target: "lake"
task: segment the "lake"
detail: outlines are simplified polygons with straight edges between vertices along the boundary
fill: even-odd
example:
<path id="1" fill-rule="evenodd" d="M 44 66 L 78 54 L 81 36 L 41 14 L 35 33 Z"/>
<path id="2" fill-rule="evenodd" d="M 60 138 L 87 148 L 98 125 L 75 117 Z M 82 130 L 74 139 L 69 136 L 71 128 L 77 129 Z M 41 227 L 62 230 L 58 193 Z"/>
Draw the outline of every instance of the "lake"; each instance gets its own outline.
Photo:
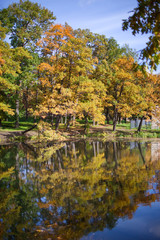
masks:
<path id="1" fill-rule="evenodd" d="M 119 239 L 128 240 L 155 240 L 160 239 L 160 142 L 134 142 L 116 141 L 112 142 L 88 141 L 82 141 L 63 143 L 54 145 L 48 144 L 35 146 L 24 143 L 19 143 L 12 145 L 4 145 L 0 146 L 0 239 L 6 240 L 10 239 L 14 240 L 28 239 L 49 240 L 53 239 L 74 240 L 115 240 Z"/>

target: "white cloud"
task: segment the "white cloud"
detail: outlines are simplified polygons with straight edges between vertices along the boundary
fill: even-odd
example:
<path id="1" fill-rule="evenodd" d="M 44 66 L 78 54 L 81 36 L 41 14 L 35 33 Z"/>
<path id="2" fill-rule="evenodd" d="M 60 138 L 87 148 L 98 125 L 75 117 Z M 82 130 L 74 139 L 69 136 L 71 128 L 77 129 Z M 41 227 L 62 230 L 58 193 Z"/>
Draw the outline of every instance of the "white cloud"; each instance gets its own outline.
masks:
<path id="1" fill-rule="evenodd" d="M 82 8 L 83 7 L 87 5 L 90 5 L 98 0 L 79 0 L 79 4 Z"/>
<path id="2" fill-rule="evenodd" d="M 125 12 L 126 13 L 121 12 L 121 13 L 113 15 L 108 16 L 106 17 L 93 19 L 88 21 L 87 22 L 88 25 L 92 26 L 96 24 L 96 25 L 103 24 L 107 24 L 107 23 L 109 24 L 114 23 L 118 21 L 122 24 L 122 19 L 128 18 L 129 14 Z"/>
<path id="3" fill-rule="evenodd" d="M 81 20 L 80 25 L 84 27 L 85 28 L 91 29 L 93 32 L 105 34 L 105 32 L 110 31 L 117 29 L 117 30 L 122 28 L 122 19 L 124 19 L 128 17 L 128 14 L 124 13 L 119 13 L 115 15 L 111 15 L 106 17 L 102 17 L 91 19 Z M 89 1 L 93 1 L 95 0 L 91 0 Z"/>

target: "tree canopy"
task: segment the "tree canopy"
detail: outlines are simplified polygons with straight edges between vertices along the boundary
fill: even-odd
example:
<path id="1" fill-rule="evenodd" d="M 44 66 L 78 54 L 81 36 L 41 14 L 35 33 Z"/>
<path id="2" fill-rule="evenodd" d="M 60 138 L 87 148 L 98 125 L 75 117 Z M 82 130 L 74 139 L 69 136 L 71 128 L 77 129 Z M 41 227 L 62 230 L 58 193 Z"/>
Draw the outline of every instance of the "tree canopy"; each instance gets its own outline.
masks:
<path id="1" fill-rule="evenodd" d="M 83 119 L 85 132 L 89 121 L 91 121 L 105 124 L 105 117 L 108 124 L 110 120 L 113 122 L 113 130 L 116 130 L 116 123 L 122 119 L 135 117 L 144 118 L 151 118 L 155 113 L 154 109 L 159 107 L 158 94 L 159 96 L 159 76 L 143 71 L 139 67 L 136 51 L 131 49 L 126 43 L 122 48 L 113 37 L 107 38 L 106 36 L 94 33 L 87 29 L 74 29 L 66 23 L 65 25 L 54 23 L 55 17 L 51 11 L 39 5 L 28 0 L 21 0 L 17 3 L 12 3 L 8 8 L 0 10 L 0 18 L 1 22 L 0 29 L 0 94 L 0 119 L 5 119 L 9 116 L 14 115 L 15 127 L 18 128 L 19 124 L 19 118 L 25 118 L 26 120 L 30 117 L 36 121 L 45 121 L 46 125 L 50 124 L 52 129 L 55 122 L 55 129 L 58 130 L 60 120 L 65 119 L 67 129 L 69 126 L 72 118 Z M 159 45 L 156 44 L 159 40 L 159 31 L 157 7 L 158 1 L 138 1 L 139 7 L 134 10 L 134 15 L 123 23 L 124 30 L 132 26 L 133 34 L 140 32 L 145 33 L 153 33 L 155 38 L 151 39 L 153 45 L 150 52 L 143 56 L 147 58 L 152 55 L 150 59 L 151 66 L 154 67 L 158 64 L 159 54 Z M 8 44 L 5 40 L 5 34 L 8 34 L 11 40 Z M 151 19 L 150 15 L 155 17 Z"/>
<path id="2" fill-rule="evenodd" d="M 150 67 L 156 70 L 157 67 L 160 61 L 160 4 L 159 0 L 137 0 L 139 5 L 130 12 L 133 13 L 127 20 L 123 20 L 123 30 L 127 30 L 129 27 L 132 31 L 132 34 L 135 35 L 140 33 L 143 34 L 150 34 L 149 40 L 146 44 L 147 46 L 141 52 L 141 58 L 146 61 L 149 62 Z"/>
<path id="3" fill-rule="evenodd" d="M 0 21 L 2 21 L 2 26 L 6 27 L 7 29 L 7 33 L 9 33 L 11 41 L 11 45 L 14 47 L 20 46 L 23 47 L 32 46 L 30 45 L 37 42 L 37 41 L 41 36 L 44 31 L 46 31 L 56 18 L 55 17 L 52 12 L 36 3 L 34 3 L 28 0 L 21 0 L 17 3 L 14 3 L 8 6 L 8 8 L 2 9 L 0 12 Z"/>

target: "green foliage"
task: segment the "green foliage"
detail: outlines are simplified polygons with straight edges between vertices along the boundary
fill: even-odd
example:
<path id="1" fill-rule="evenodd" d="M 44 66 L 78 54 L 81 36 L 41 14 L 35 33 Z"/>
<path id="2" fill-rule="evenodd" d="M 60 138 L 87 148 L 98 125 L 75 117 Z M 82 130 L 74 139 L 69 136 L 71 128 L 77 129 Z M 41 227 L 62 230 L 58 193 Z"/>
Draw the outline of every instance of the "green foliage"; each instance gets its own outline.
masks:
<path id="1" fill-rule="evenodd" d="M 8 8 L 0 10 L 0 20 L 2 24 L 6 29 L 8 35 L 11 40 L 11 45 L 16 53 L 17 59 L 17 64 L 19 62 L 20 72 L 17 71 L 17 76 L 14 83 L 16 86 L 16 93 L 12 99 L 12 104 L 15 109 L 15 117 L 16 121 L 15 126 L 17 129 L 19 126 L 19 116 L 20 106 L 26 105 L 25 106 L 26 115 L 28 116 L 28 107 L 29 97 L 28 88 L 35 85 L 35 81 L 37 77 L 35 74 L 35 66 L 37 65 L 30 61 L 33 57 L 35 61 L 35 53 L 31 57 L 31 52 L 36 52 L 36 44 L 39 39 L 44 32 L 48 29 L 55 19 L 52 12 L 45 8 L 43 8 L 39 5 L 28 0 L 20 0 L 19 3 L 14 3 L 8 6 Z M 20 92 L 20 88 L 23 92 L 21 91 L 22 97 L 24 100 L 24 104 L 20 101 L 21 97 Z"/>
<path id="2" fill-rule="evenodd" d="M 37 42 L 37 40 L 41 37 L 42 33 L 48 29 L 55 19 L 52 12 L 45 8 L 43 8 L 39 5 L 28 0 L 20 0 L 19 3 L 14 3 L 10 5 L 6 9 L 2 9 L 0 12 L 0 21 L 2 21 L 2 26 L 6 27 L 7 28 L 7 32 L 10 34 L 11 44 L 14 48 L 21 46 L 22 47 L 26 46 L 24 47 L 30 46 L 30 47 Z"/>
<path id="3" fill-rule="evenodd" d="M 2 121 L 2 125 L 1 130 L 10 131 L 15 131 L 15 126 L 15 122 L 13 121 Z M 16 129 L 17 130 L 26 130 L 34 125 L 34 123 L 30 122 L 20 122 L 20 125 L 18 129 Z"/>
<path id="4" fill-rule="evenodd" d="M 151 133 L 153 132 L 146 132 L 140 131 L 142 132 L 135 133 L 134 132 L 133 137 L 140 138 L 159 138 L 160 136 L 160 134 L 158 134 L 155 132 Z"/>
<path id="5" fill-rule="evenodd" d="M 118 122 L 117 127 L 121 127 L 125 129 L 130 129 L 130 123 L 129 122 L 127 123 L 122 123 L 124 122 L 120 123 L 120 125 Z"/>
<path id="6" fill-rule="evenodd" d="M 16 90 L 15 82 L 14 81 L 20 72 L 20 68 L 19 59 L 17 59 L 17 54 L 19 54 L 19 49 L 11 49 L 9 45 L 9 44 L 4 41 L 6 29 L 1 26 L 1 21 L 0 24 L 0 33 L 1 31 L 0 40 L 0 120 L 2 120 L 5 116 L 14 114 L 14 112 L 10 105 L 9 97 L 13 96 Z"/>
<path id="7" fill-rule="evenodd" d="M 123 20 L 123 30 L 128 30 L 126 29 L 131 28 L 133 36 L 139 33 L 144 34 L 151 34 L 151 35 L 147 44 L 146 48 L 144 48 L 141 52 L 141 58 L 149 62 L 150 67 L 156 70 L 157 67 L 160 61 L 160 33 L 159 35 L 160 29 L 159 6 L 159 0 L 138 0 L 138 5 L 132 12 L 134 13 L 127 20 Z"/>
<path id="8" fill-rule="evenodd" d="M 136 62 L 138 62 L 138 56 L 139 56 L 136 50 L 131 48 L 130 48 L 128 44 L 124 44 L 123 48 L 122 46 L 123 54 L 123 55 L 127 57 L 128 58 L 132 57 L 135 61 Z"/>

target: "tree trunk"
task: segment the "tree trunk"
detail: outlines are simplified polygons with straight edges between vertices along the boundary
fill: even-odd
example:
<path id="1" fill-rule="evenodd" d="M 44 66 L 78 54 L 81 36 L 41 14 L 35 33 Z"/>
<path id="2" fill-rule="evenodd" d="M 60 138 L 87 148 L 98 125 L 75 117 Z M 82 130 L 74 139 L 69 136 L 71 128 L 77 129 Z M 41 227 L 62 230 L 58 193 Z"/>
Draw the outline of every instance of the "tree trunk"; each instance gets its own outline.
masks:
<path id="1" fill-rule="evenodd" d="M 108 125 L 109 123 L 109 108 L 107 106 L 105 113 L 105 115 L 106 119 Z"/>
<path id="2" fill-rule="evenodd" d="M 107 141 L 105 144 L 105 154 L 106 162 L 108 160 L 109 154 L 109 143 Z"/>
<path id="3" fill-rule="evenodd" d="M 52 128 L 53 127 L 54 117 L 52 113 L 51 112 L 50 119 Z"/>
<path id="4" fill-rule="evenodd" d="M 93 149 L 94 157 L 96 157 L 96 151 L 95 142 L 93 142 Z"/>
<path id="5" fill-rule="evenodd" d="M 86 141 L 84 141 L 84 153 L 86 160 L 86 162 L 88 162 L 88 158 L 86 145 Z"/>
<path id="6" fill-rule="evenodd" d="M 75 159 L 77 159 L 76 151 L 75 144 L 76 143 L 72 143 L 72 147 Z"/>
<path id="7" fill-rule="evenodd" d="M 138 132 L 142 131 L 141 130 L 142 124 L 144 117 L 144 115 L 140 120 L 140 122 L 138 128 Z"/>
<path id="8" fill-rule="evenodd" d="M 99 153 L 99 141 L 97 141 L 97 156 Z"/>
<path id="9" fill-rule="evenodd" d="M 116 170 L 118 165 L 117 160 L 117 147 L 116 142 L 113 142 L 113 159 L 115 162 L 115 168 Z"/>
<path id="10" fill-rule="evenodd" d="M 66 129 L 69 130 L 71 119 L 71 118 L 72 117 L 70 113 L 67 120 L 67 125 Z"/>
<path id="11" fill-rule="evenodd" d="M 28 105 L 25 110 L 25 118 L 27 122 L 28 119 Z"/>
<path id="12" fill-rule="evenodd" d="M 25 117 L 27 121 L 28 119 L 28 88 L 26 88 L 26 94 L 24 91 L 23 96 L 25 109 Z"/>
<path id="13" fill-rule="evenodd" d="M 61 116 L 61 122 L 63 125 L 63 116 Z"/>
<path id="14" fill-rule="evenodd" d="M 15 119 L 15 128 L 19 128 L 19 91 L 16 91 L 16 106 Z"/>
<path id="15" fill-rule="evenodd" d="M 116 119 L 113 123 L 113 131 L 117 130 L 116 129 Z"/>
<path id="16" fill-rule="evenodd" d="M 35 125 L 30 128 L 22 132 L 22 134 L 24 134 L 32 130 L 38 126 L 36 125 Z"/>
<path id="17" fill-rule="evenodd" d="M 18 190 L 20 188 L 19 181 L 19 148 L 17 144 L 17 146 L 16 160 L 15 167 L 15 176 L 16 180 L 15 184 L 17 185 L 15 185 Z"/>
<path id="18" fill-rule="evenodd" d="M 88 118 L 86 114 L 85 116 L 85 120 L 84 131 L 85 135 L 87 133 L 88 123 Z"/>
<path id="19" fill-rule="evenodd" d="M 0 117 L 0 127 L 2 127 L 2 119 Z"/>
<path id="20" fill-rule="evenodd" d="M 38 90 L 36 90 L 35 97 L 35 108 L 38 104 Z M 36 115 L 35 117 L 34 115 L 34 121 L 36 124 L 37 119 Z"/>
<path id="21" fill-rule="evenodd" d="M 67 113 L 65 116 L 65 126 L 67 123 Z"/>
<path id="22" fill-rule="evenodd" d="M 61 117 L 60 113 L 58 116 L 57 114 L 55 126 L 55 130 L 58 130 L 59 124 Z"/>
<path id="23" fill-rule="evenodd" d="M 76 118 L 74 114 L 73 117 L 72 121 L 73 127 L 75 124 L 75 120 Z"/>
<path id="24" fill-rule="evenodd" d="M 64 147 L 65 151 L 65 156 L 68 157 L 67 150 L 67 143 Z"/>
<path id="25" fill-rule="evenodd" d="M 145 161 L 144 154 L 143 156 L 141 145 L 139 141 L 138 145 L 139 151 L 144 164 L 144 166 L 146 162 Z"/>
<path id="26" fill-rule="evenodd" d="M 121 121 L 121 114 L 119 114 L 118 117 L 118 122 L 120 125 Z"/>
<path id="27" fill-rule="evenodd" d="M 60 150 L 56 150 L 58 161 L 59 165 L 58 163 L 59 167 L 59 169 L 62 170 L 64 168 L 63 163 L 62 155 L 61 154 Z"/>
<path id="28" fill-rule="evenodd" d="M 114 110 L 113 123 L 113 131 L 117 130 L 116 129 L 117 119 L 117 110 L 115 106 L 114 105 Z"/>

